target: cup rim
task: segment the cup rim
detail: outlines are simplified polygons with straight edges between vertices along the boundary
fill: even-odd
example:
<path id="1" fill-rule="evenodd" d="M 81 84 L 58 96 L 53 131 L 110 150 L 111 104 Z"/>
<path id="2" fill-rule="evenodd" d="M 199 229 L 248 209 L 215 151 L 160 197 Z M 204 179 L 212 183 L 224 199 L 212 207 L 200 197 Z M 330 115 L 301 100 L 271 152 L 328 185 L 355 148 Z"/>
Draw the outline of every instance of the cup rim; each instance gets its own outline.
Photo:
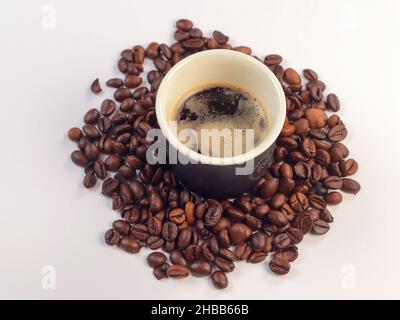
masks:
<path id="1" fill-rule="evenodd" d="M 179 152 L 191 159 L 201 163 L 217 165 L 235 165 L 242 164 L 250 160 L 254 159 L 265 151 L 275 142 L 279 135 L 283 126 L 286 114 L 286 102 L 284 93 L 281 84 L 272 71 L 259 60 L 247 54 L 232 50 L 226 49 L 212 49 L 193 54 L 181 60 L 171 68 L 161 82 L 158 89 L 156 99 L 156 116 L 160 129 L 169 143 Z M 215 157 L 204 155 L 192 150 L 180 142 L 176 136 L 172 132 L 167 119 L 163 115 L 164 101 L 164 97 L 167 93 L 167 89 L 168 83 L 180 69 L 200 58 L 211 55 L 230 56 L 235 56 L 240 58 L 246 63 L 254 65 L 267 75 L 277 93 L 280 107 L 275 122 L 278 124 L 272 128 L 265 139 L 259 143 L 256 147 L 251 150 L 239 155 L 228 157 Z"/>

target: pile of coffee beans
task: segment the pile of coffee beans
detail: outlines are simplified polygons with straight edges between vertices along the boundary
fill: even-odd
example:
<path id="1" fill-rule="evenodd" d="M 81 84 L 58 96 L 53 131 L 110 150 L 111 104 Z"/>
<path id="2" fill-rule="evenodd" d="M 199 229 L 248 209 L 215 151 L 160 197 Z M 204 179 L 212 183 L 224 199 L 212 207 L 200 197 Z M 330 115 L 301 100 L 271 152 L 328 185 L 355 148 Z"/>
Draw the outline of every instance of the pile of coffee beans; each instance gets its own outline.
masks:
<path id="1" fill-rule="evenodd" d="M 75 164 L 84 168 L 83 185 L 88 188 L 94 187 L 100 178 L 102 182 L 102 193 L 112 199 L 112 208 L 120 213 L 120 217 L 105 234 L 105 242 L 111 246 L 117 246 L 129 253 L 138 253 L 144 246 L 156 251 L 147 256 L 147 261 L 157 279 L 168 278 L 183 278 L 191 274 L 198 277 L 209 277 L 216 288 L 226 288 L 228 284 L 227 273 L 234 271 L 236 261 L 258 263 L 269 260 L 267 265 L 272 272 L 281 275 L 288 273 L 292 262 L 298 257 L 298 245 L 307 233 L 322 235 L 329 231 L 333 218 L 326 206 L 342 203 L 342 192 L 355 194 L 360 191 L 360 184 L 349 177 L 357 173 L 358 163 L 350 157 L 348 148 L 342 143 L 348 132 L 341 118 L 336 113 L 341 107 L 338 97 L 334 93 L 325 94 L 326 87 L 314 70 L 304 69 L 302 76 L 292 68 L 282 67 L 282 57 L 276 54 L 267 55 L 262 61 L 278 78 L 286 95 L 287 117 L 274 151 L 274 162 L 250 192 L 235 199 L 216 200 L 203 198 L 187 189 L 177 181 L 168 165 L 152 165 L 146 162 L 146 151 L 152 141 L 146 141 L 146 133 L 157 126 L 155 111 L 156 93 L 162 79 L 172 66 L 187 56 L 203 50 L 220 48 L 236 50 L 252 56 L 252 50 L 245 46 L 230 46 L 228 36 L 216 30 L 209 39 L 186 18 L 176 22 L 175 43 L 170 45 L 151 42 L 146 48 L 140 45 L 123 50 L 117 64 L 124 77 L 109 79 L 104 85 L 115 89 L 113 99 L 105 99 L 98 109 L 90 109 L 84 116 L 83 128 L 71 128 L 68 133 L 69 138 L 77 143 L 78 149 L 70 155 Z M 155 68 L 143 75 L 145 59 L 151 60 Z M 90 88 L 95 93 L 102 92 L 97 78 Z"/>

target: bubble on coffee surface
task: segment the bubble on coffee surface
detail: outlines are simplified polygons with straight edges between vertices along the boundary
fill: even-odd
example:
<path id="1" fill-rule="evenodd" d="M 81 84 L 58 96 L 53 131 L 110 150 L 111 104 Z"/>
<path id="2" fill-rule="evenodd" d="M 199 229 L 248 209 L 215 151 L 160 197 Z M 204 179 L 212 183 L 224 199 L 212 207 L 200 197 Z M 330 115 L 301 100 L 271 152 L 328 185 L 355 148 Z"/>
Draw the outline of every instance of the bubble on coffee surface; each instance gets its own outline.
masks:
<path id="1" fill-rule="evenodd" d="M 266 137 L 268 130 L 268 125 L 267 116 L 264 110 L 257 100 L 244 90 L 234 87 L 215 86 L 202 89 L 189 96 L 179 107 L 176 116 L 179 141 L 193 150 L 200 153 L 216 157 L 224 157 L 233 156 L 245 153 L 255 147 Z M 183 133 L 190 132 L 184 129 L 191 129 L 197 138 L 189 139 Z M 206 128 L 211 131 L 205 131 Z M 249 139 L 251 143 L 247 143 Z"/>

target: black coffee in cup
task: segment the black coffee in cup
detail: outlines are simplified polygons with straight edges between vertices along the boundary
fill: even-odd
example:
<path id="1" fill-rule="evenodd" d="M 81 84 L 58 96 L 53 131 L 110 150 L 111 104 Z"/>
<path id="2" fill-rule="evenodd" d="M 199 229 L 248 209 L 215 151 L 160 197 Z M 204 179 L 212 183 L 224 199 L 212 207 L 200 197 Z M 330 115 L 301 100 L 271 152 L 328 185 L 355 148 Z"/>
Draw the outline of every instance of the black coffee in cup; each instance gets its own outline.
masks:
<path id="1" fill-rule="evenodd" d="M 269 120 L 265 107 L 260 104 L 258 100 L 245 90 L 234 86 L 220 85 L 208 85 L 192 92 L 179 101 L 175 110 L 173 117 L 177 124 L 177 132 L 179 141 L 195 151 L 209 156 L 220 157 L 226 157 L 239 155 L 251 150 L 264 140 L 268 133 L 269 125 Z"/>

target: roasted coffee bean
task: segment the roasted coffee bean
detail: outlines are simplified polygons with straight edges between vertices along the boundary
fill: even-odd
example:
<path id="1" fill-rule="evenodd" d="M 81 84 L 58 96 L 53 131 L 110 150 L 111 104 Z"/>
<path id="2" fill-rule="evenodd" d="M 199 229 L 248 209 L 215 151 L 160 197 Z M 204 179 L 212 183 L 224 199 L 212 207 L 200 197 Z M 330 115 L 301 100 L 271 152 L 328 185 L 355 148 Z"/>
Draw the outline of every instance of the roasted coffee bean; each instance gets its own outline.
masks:
<path id="1" fill-rule="evenodd" d="M 176 239 L 178 235 L 178 228 L 176 224 L 172 222 L 165 222 L 162 229 L 162 234 L 163 238 L 167 241 L 172 241 Z"/>
<path id="2" fill-rule="evenodd" d="M 193 225 L 195 222 L 195 204 L 191 201 L 187 201 L 185 205 L 184 213 L 185 215 L 186 221 L 187 221 L 189 225 Z"/>
<path id="3" fill-rule="evenodd" d="M 291 207 L 296 211 L 299 212 L 301 212 L 307 209 L 309 205 L 307 197 L 302 193 L 298 192 L 291 196 L 289 200 L 290 202 Z"/>
<path id="4" fill-rule="evenodd" d="M 261 197 L 266 198 L 267 198 L 273 195 L 277 190 L 279 186 L 279 180 L 275 178 L 273 178 L 264 181 L 257 190 L 257 192 Z"/>
<path id="5" fill-rule="evenodd" d="M 268 221 L 277 226 L 280 227 L 286 226 L 288 224 L 288 220 L 286 216 L 283 212 L 276 210 L 272 210 L 274 211 L 269 211 L 269 212 L 266 217 Z"/>
<path id="6" fill-rule="evenodd" d="M 262 219 L 270 210 L 269 206 L 267 204 L 263 204 L 256 207 L 254 211 L 254 214 L 257 218 Z"/>
<path id="7" fill-rule="evenodd" d="M 251 250 L 250 246 L 246 243 L 240 243 L 236 248 L 235 255 L 237 260 L 246 260 L 251 253 L 252 250 Z"/>
<path id="8" fill-rule="evenodd" d="M 204 219 L 205 226 L 208 227 L 212 227 L 218 222 L 221 217 L 223 212 L 221 206 L 219 205 L 213 205 L 207 209 Z"/>
<path id="9" fill-rule="evenodd" d="M 221 230 L 217 235 L 218 243 L 221 247 L 225 248 L 229 248 L 231 245 L 231 241 L 229 233 L 227 229 L 223 229 L 225 230 Z"/>
<path id="10" fill-rule="evenodd" d="M 177 242 L 178 249 L 182 250 L 187 248 L 190 244 L 192 240 L 192 229 L 189 227 L 188 227 L 180 231 Z"/>
<path id="11" fill-rule="evenodd" d="M 290 85 L 299 85 L 301 82 L 301 78 L 299 74 L 293 69 L 291 68 L 289 68 L 285 70 L 284 75 L 284 81 Z"/>
<path id="12" fill-rule="evenodd" d="M 127 88 L 135 88 L 139 86 L 142 82 L 142 78 L 136 75 L 127 75 L 125 78 L 124 83 Z M 128 96 L 127 98 L 129 98 Z"/>
<path id="13" fill-rule="evenodd" d="M 223 289 L 227 287 L 228 285 L 228 279 L 225 273 L 221 271 L 214 271 L 211 277 L 213 285 L 218 289 Z"/>
<path id="14" fill-rule="evenodd" d="M 99 79 L 95 79 L 91 85 L 91 87 L 90 88 L 93 93 L 97 94 L 101 92 L 102 90 L 99 83 Z"/>
<path id="15" fill-rule="evenodd" d="M 244 224 L 239 222 L 231 225 L 228 230 L 230 242 L 234 245 L 238 244 L 241 242 L 246 240 L 252 235 L 252 231 L 251 228 Z"/>
<path id="16" fill-rule="evenodd" d="M 179 208 L 174 208 L 176 209 L 171 210 L 168 215 L 169 219 L 170 220 L 175 223 L 177 224 L 181 224 L 186 221 L 185 212 L 183 209 Z"/>
<path id="17" fill-rule="evenodd" d="M 117 171 L 122 164 L 123 162 L 122 158 L 118 155 L 116 154 L 115 154 L 108 156 L 104 161 L 106 166 L 109 171 L 113 171 L 113 172 Z"/>
<path id="18" fill-rule="evenodd" d="M 221 32 L 219 31 L 214 31 L 212 35 L 213 35 L 213 37 L 218 43 L 218 44 L 222 45 L 228 42 L 229 41 L 229 37 L 228 37 Z"/>
<path id="19" fill-rule="evenodd" d="M 199 245 L 191 244 L 183 251 L 185 257 L 187 261 L 192 262 L 199 259 L 201 256 L 202 251 L 200 246 Z"/>
<path id="20" fill-rule="evenodd" d="M 89 139 L 94 140 L 98 139 L 100 137 L 100 133 L 98 129 L 94 126 L 90 124 L 85 124 L 82 128 L 83 131 Z"/>
<path id="21" fill-rule="evenodd" d="M 107 99 L 102 102 L 100 109 L 102 115 L 107 116 L 111 115 L 115 110 L 116 109 L 116 105 L 114 101 L 109 99 Z"/>
<path id="22" fill-rule="evenodd" d="M 203 39 L 201 38 L 189 38 L 182 41 L 182 46 L 186 49 L 190 51 L 194 51 L 199 50 L 204 47 L 205 44 Z"/>
<path id="23" fill-rule="evenodd" d="M 305 162 L 300 161 L 295 164 L 294 169 L 295 175 L 299 178 L 306 179 L 310 177 L 311 175 L 311 169 L 307 163 Z"/>
<path id="24" fill-rule="evenodd" d="M 137 240 L 132 237 L 128 236 L 123 236 L 120 241 L 119 244 L 120 247 L 129 253 L 138 253 L 140 250 L 140 246 Z"/>
<path id="25" fill-rule="evenodd" d="M 86 112 L 86 114 L 84 116 L 84 122 L 88 124 L 92 124 L 96 123 L 100 116 L 100 112 L 95 108 L 93 108 Z"/>
<path id="26" fill-rule="evenodd" d="M 149 200 L 150 205 L 149 207 L 151 212 L 156 213 L 162 210 L 163 206 L 163 201 L 159 194 L 152 192 L 149 197 Z"/>
<path id="27" fill-rule="evenodd" d="M 328 232 L 330 227 L 328 223 L 322 220 L 318 220 L 316 221 L 315 221 L 312 228 L 312 232 L 315 234 L 321 235 L 326 233 Z"/>
<path id="28" fill-rule="evenodd" d="M 264 60 L 264 63 L 268 66 L 272 66 L 280 64 L 282 61 L 283 60 L 281 56 L 277 54 L 270 54 L 272 55 L 267 55 Z"/>
<path id="29" fill-rule="evenodd" d="M 71 159 L 75 164 L 79 166 L 84 167 L 89 163 L 89 159 L 86 156 L 82 151 L 76 150 L 77 151 L 73 151 L 71 155 Z"/>
<path id="30" fill-rule="evenodd" d="M 358 170 L 358 163 L 353 159 L 347 159 L 345 163 L 345 167 L 346 175 L 351 175 L 355 174 Z"/>
<path id="31" fill-rule="evenodd" d="M 72 141 L 77 142 L 81 139 L 82 135 L 82 133 L 81 129 L 74 127 L 70 129 L 69 128 L 68 134 L 68 138 Z"/>
<path id="32" fill-rule="evenodd" d="M 122 220 L 117 220 L 113 222 L 113 226 L 114 230 L 118 231 L 121 235 L 126 236 L 128 235 L 130 230 L 130 226 L 126 221 Z"/>
<path id="33" fill-rule="evenodd" d="M 159 252 L 153 252 L 147 256 L 147 262 L 150 267 L 155 268 L 159 267 L 165 263 L 166 261 L 166 257 L 163 253 Z"/>
<path id="34" fill-rule="evenodd" d="M 212 272 L 212 267 L 210 263 L 205 261 L 196 261 L 192 263 L 191 263 L 189 267 L 192 275 L 196 276 L 197 277 L 202 277 L 209 276 Z"/>
<path id="35" fill-rule="evenodd" d="M 285 260 L 289 262 L 292 262 L 296 260 L 298 256 L 298 251 L 296 246 L 292 245 L 291 245 L 284 248 L 281 250 L 276 252 L 273 257 L 275 258 L 273 259 L 278 259 Z"/>
<path id="36" fill-rule="evenodd" d="M 93 161 L 97 160 L 100 154 L 100 152 L 96 144 L 92 143 L 87 143 L 85 147 L 85 154 L 88 159 Z"/>
<path id="37" fill-rule="evenodd" d="M 94 173 L 95 172 L 88 172 L 85 176 L 83 180 L 83 183 L 84 187 L 88 188 L 92 188 L 96 185 L 97 179 Z"/>
<path id="38" fill-rule="evenodd" d="M 264 233 L 260 232 L 257 232 L 253 234 L 250 240 L 250 244 L 252 249 L 257 252 L 257 251 L 261 251 L 264 249 L 266 240 L 266 236 Z"/>
<path id="39" fill-rule="evenodd" d="M 97 177 L 101 179 L 105 179 L 107 175 L 107 169 L 104 162 L 101 160 L 96 160 L 94 164 L 94 171 Z"/>
<path id="40" fill-rule="evenodd" d="M 176 23 L 176 25 L 177 29 L 181 30 L 185 32 L 187 32 L 191 30 L 193 26 L 193 22 L 187 19 L 179 19 Z"/>
<path id="41" fill-rule="evenodd" d="M 344 125 L 340 124 L 331 128 L 328 132 L 328 134 L 327 134 L 330 141 L 337 142 L 341 141 L 345 139 L 347 135 L 347 130 Z"/>
<path id="42" fill-rule="evenodd" d="M 117 230 L 113 229 L 109 229 L 105 234 L 105 240 L 106 244 L 111 246 L 114 245 L 118 244 L 119 241 L 121 237 L 120 233 Z"/>
<path id="43" fill-rule="evenodd" d="M 160 280 L 168 277 L 167 272 L 168 267 L 169 269 L 169 265 L 166 263 L 161 266 L 153 269 L 153 275 L 157 278 L 155 279 Z"/>
<path id="44" fill-rule="evenodd" d="M 147 226 L 144 224 L 135 224 L 131 227 L 130 231 L 130 235 L 137 239 L 138 240 L 142 241 L 146 241 L 150 235 Z"/>
<path id="45" fill-rule="evenodd" d="M 263 252 L 253 252 L 247 257 L 246 261 L 249 263 L 259 263 L 265 260 L 267 256 L 267 254 Z"/>
<path id="46" fill-rule="evenodd" d="M 322 149 L 318 149 L 317 151 L 316 158 L 317 163 L 324 167 L 325 167 L 330 164 L 331 160 L 331 159 L 330 155 L 328 151 Z"/>
<path id="47" fill-rule="evenodd" d="M 349 193 L 356 194 L 360 191 L 361 187 L 359 183 L 356 181 L 352 179 L 346 178 L 344 178 L 340 181 L 342 181 L 342 184 L 340 188 L 341 191 Z"/>
<path id="48" fill-rule="evenodd" d="M 234 206 L 230 205 L 226 210 L 226 213 L 228 217 L 234 220 L 240 221 L 241 220 L 245 217 L 245 213 L 241 210 L 237 208 Z"/>
<path id="49" fill-rule="evenodd" d="M 274 257 L 270 262 L 269 264 L 270 270 L 276 274 L 281 275 L 287 274 L 290 270 L 290 265 L 288 261 L 283 259 L 277 258 Z"/>
<path id="50" fill-rule="evenodd" d="M 326 208 L 326 203 L 323 198 L 322 196 L 318 195 L 310 195 L 308 198 L 311 207 L 312 207 L 319 210 L 322 210 Z"/>
<path id="51" fill-rule="evenodd" d="M 169 255 L 169 258 L 172 264 L 178 265 L 187 266 L 187 262 L 181 252 L 182 251 L 177 250 L 173 250 Z"/>
<path id="52" fill-rule="evenodd" d="M 121 102 L 125 99 L 129 98 L 133 96 L 131 91 L 126 87 L 119 87 L 114 93 L 114 99 L 119 102 Z"/>
<path id="53" fill-rule="evenodd" d="M 292 244 L 296 244 L 300 243 L 303 239 L 303 234 L 300 229 L 294 228 L 288 228 L 285 232 L 290 239 L 290 240 Z"/>
<path id="54" fill-rule="evenodd" d="M 308 80 L 310 81 L 317 80 L 318 80 L 318 76 L 316 72 L 311 69 L 304 69 L 303 72 L 304 77 Z"/>
<path id="55" fill-rule="evenodd" d="M 161 234 L 162 228 L 162 222 L 159 218 L 155 217 L 151 217 L 148 221 L 147 226 L 148 226 L 148 230 L 150 233 L 151 234 L 157 236 Z"/>
<path id="56" fill-rule="evenodd" d="M 132 189 L 133 193 L 135 199 L 138 200 L 142 199 L 145 193 L 145 189 L 143 185 L 140 181 L 136 180 L 135 180 L 131 182 L 130 187 Z"/>
<path id="57" fill-rule="evenodd" d="M 332 94 L 328 94 L 327 99 L 327 103 L 328 107 L 331 111 L 335 112 L 339 111 L 340 107 L 340 103 L 338 97 L 334 94 L 330 93 Z"/>
<path id="58" fill-rule="evenodd" d="M 310 216 L 306 214 L 301 214 L 297 215 L 293 222 L 293 226 L 298 229 L 304 234 L 308 233 L 311 229 L 312 225 L 312 220 Z"/>
<path id="59" fill-rule="evenodd" d="M 224 272 L 232 272 L 235 268 L 235 266 L 233 262 L 229 260 L 220 257 L 216 257 L 214 261 L 215 266 L 219 269 Z"/>
<path id="60" fill-rule="evenodd" d="M 330 189 L 336 190 L 342 188 L 342 180 L 340 177 L 334 176 L 330 176 L 326 178 L 325 178 L 323 182 L 325 186 L 326 187 Z"/>
<path id="61" fill-rule="evenodd" d="M 330 192 L 326 195 L 324 197 L 325 202 L 329 205 L 337 205 L 341 203 L 343 198 L 341 194 L 341 193 L 334 191 L 332 192 Z"/>
<path id="62" fill-rule="evenodd" d="M 119 88 L 119 87 L 123 86 L 123 81 L 121 79 L 117 78 L 111 78 L 113 79 L 109 79 L 106 83 L 107 86 L 115 88 Z"/>
<path id="63" fill-rule="evenodd" d="M 287 233 L 280 233 L 273 238 L 273 247 L 279 250 L 284 248 L 291 244 L 291 238 L 289 237 Z"/>
<path id="64" fill-rule="evenodd" d="M 186 266 L 178 265 L 172 265 L 168 267 L 167 271 L 167 275 L 172 278 L 183 278 L 188 276 L 189 274 L 189 270 Z"/>

